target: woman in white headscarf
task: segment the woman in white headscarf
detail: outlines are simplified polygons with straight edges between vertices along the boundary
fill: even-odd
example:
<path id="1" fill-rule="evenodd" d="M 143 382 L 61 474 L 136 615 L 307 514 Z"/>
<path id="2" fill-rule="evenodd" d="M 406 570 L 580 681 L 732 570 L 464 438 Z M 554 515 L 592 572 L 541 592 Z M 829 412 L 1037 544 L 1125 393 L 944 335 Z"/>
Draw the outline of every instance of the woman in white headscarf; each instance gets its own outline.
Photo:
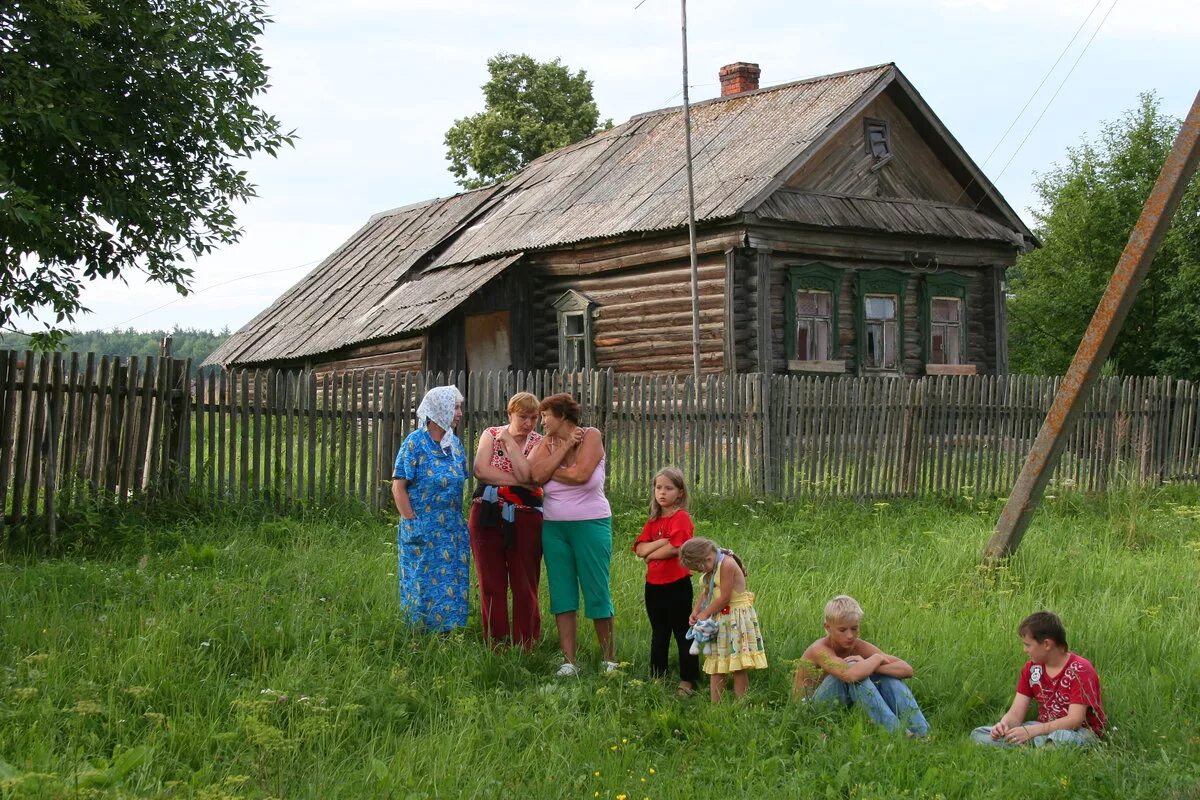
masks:
<path id="1" fill-rule="evenodd" d="M 469 593 L 469 540 L 462 509 L 464 484 L 468 474 L 464 449 L 452 430 L 461 419 L 462 394 L 453 385 L 430 389 L 417 409 L 418 427 L 403 441 L 396 458 L 393 476 L 393 497 L 401 518 L 398 532 L 399 592 L 402 609 L 412 624 L 436 631 L 449 631 L 466 625 Z"/>

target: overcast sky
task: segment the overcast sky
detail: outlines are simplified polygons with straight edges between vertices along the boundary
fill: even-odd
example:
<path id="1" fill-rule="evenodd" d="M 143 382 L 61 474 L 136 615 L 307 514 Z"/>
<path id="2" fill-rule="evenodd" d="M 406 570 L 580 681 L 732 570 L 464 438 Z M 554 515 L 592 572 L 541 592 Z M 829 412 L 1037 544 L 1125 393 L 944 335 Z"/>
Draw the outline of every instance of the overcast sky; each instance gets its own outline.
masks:
<path id="1" fill-rule="evenodd" d="M 195 263 L 194 295 L 181 299 L 171 290 L 136 281 L 91 284 L 83 299 L 93 311 L 75 321 L 78 328 L 239 328 L 379 211 L 459 191 L 447 169 L 442 135 L 455 119 L 480 111 L 487 58 L 498 52 L 527 53 L 543 61 L 557 57 L 591 77 L 601 114 L 619 124 L 636 113 L 681 102 L 679 4 L 673 0 L 623 0 L 515 0 L 511 2 L 435 0 L 279 0 L 262 44 L 273 84 L 262 104 L 299 134 L 295 149 L 248 163 L 260 196 L 241 210 L 243 241 Z M 734 61 L 758 62 L 763 86 L 878 63 L 895 62 L 1010 202 L 1029 221 L 1036 173 L 1045 171 L 1072 146 L 1136 104 L 1139 91 L 1155 90 L 1172 116 L 1184 117 L 1200 85 L 1196 44 L 1200 39 L 1200 4 L 1192 0 L 1006 0 L 865 0 L 845 1 L 692 0 L 688 3 L 692 101 L 719 95 L 718 67 Z M 1020 119 L 1017 115 L 1077 31 L 1072 45 Z"/>

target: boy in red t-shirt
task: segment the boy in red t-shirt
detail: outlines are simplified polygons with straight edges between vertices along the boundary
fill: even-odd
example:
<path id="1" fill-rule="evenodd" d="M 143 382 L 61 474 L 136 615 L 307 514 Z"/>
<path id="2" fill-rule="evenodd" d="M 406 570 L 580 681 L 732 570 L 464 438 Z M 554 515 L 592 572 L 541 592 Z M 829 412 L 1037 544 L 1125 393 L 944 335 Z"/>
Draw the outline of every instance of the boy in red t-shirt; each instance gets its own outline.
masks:
<path id="1" fill-rule="evenodd" d="M 645 604 L 652 630 L 650 656 L 651 676 L 658 678 L 667 676 L 670 641 L 673 635 L 678 645 L 680 678 L 678 691 L 682 695 L 692 695 L 699 683 L 699 658 L 690 652 L 690 644 L 686 639 L 692 607 L 693 591 L 690 571 L 682 566 L 678 557 L 679 549 L 685 542 L 693 537 L 694 527 L 687 510 L 687 491 L 684 476 L 678 468 L 669 467 L 661 470 L 655 475 L 650 507 L 650 517 L 633 546 L 634 552 L 647 563 L 645 591 Z"/>
<path id="2" fill-rule="evenodd" d="M 976 743 L 1001 746 L 1020 745 L 1031 741 L 1035 746 L 1054 745 L 1088 745 L 1098 742 L 1106 724 L 1098 675 L 1088 660 L 1068 650 L 1065 628 L 1057 615 L 1044 611 L 1028 616 L 1017 629 L 1029 660 L 1023 667 L 1010 709 L 996 725 L 976 728 L 971 735 Z M 1025 721 L 1031 699 L 1038 704 L 1037 721 Z"/>

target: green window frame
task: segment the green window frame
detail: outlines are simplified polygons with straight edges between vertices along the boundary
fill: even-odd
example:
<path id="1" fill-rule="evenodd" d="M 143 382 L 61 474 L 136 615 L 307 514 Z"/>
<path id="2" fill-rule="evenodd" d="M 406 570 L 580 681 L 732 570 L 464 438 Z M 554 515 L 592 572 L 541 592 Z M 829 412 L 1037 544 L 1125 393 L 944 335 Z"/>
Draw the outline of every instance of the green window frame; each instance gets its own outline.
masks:
<path id="1" fill-rule="evenodd" d="M 808 264 L 789 266 L 787 270 L 787 284 L 788 290 L 785 297 L 785 334 L 784 339 L 786 359 L 790 361 L 797 359 L 797 315 L 796 293 L 802 290 L 828 292 L 830 296 L 830 331 L 828 360 L 837 360 L 839 351 L 838 340 L 840 295 L 844 270 L 821 263 Z"/>
<path id="2" fill-rule="evenodd" d="M 959 346 L 958 361 L 949 363 L 965 364 L 967 355 L 967 297 L 972 281 L 972 277 L 950 271 L 926 275 L 921 283 L 920 308 L 921 355 L 922 363 L 929 364 L 932 357 L 932 336 L 933 332 L 932 307 L 935 298 L 951 298 L 960 300 L 960 319 L 959 323 L 961 331 Z"/>
<path id="3" fill-rule="evenodd" d="M 856 367 L 858 374 L 904 374 L 905 332 L 905 301 L 909 274 L 894 269 L 881 268 L 860 270 L 855 273 L 855 343 Z M 866 299 L 872 295 L 888 295 L 896 297 L 896 312 L 897 342 L 896 365 L 894 369 L 867 366 L 867 330 Z"/>

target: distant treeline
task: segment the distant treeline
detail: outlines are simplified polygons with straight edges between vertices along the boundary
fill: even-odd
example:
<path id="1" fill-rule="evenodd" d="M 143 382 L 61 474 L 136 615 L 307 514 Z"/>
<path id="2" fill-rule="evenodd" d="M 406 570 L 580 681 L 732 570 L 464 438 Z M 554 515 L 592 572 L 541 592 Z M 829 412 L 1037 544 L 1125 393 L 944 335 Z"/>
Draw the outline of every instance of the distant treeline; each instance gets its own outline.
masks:
<path id="1" fill-rule="evenodd" d="M 227 327 L 219 332 L 177 327 L 173 330 L 139 331 L 131 328 L 126 330 L 101 330 L 73 332 L 65 342 L 65 350 L 69 352 L 93 352 L 104 355 L 131 356 L 159 355 L 162 338 L 172 336 L 171 357 L 182 359 L 191 358 L 193 370 L 231 334 Z M 22 334 L 3 332 L 0 336 L 0 349 L 29 350 L 30 336 Z"/>

